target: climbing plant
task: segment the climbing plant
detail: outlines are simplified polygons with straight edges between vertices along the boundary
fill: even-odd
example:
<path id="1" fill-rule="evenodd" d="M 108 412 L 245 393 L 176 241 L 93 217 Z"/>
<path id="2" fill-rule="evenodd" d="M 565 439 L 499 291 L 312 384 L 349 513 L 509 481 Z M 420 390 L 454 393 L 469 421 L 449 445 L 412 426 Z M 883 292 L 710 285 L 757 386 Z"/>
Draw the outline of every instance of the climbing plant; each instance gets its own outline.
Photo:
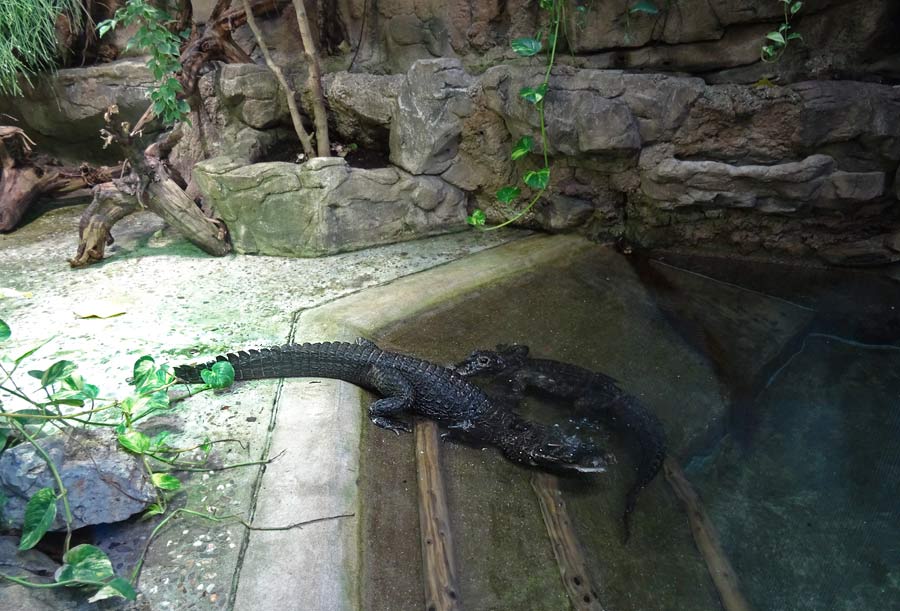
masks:
<path id="1" fill-rule="evenodd" d="M 800 33 L 792 31 L 792 25 L 791 21 L 802 8 L 804 2 L 791 0 L 777 0 L 783 5 L 783 21 L 776 30 L 766 34 L 766 43 L 761 48 L 761 59 L 765 62 L 774 62 L 782 58 L 791 40 L 803 40 Z"/>
<path id="2" fill-rule="evenodd" d="M 121 400 L 102 398 L 98 387 L 85 381 L 77 372 L 77 364 L 69 360 L 59 360 L 42 370 L 29 370 L 26 375 L 34 379 L 39 399 L 13 376 L 47 341 L 15 357 L 0 352 L 0 393 L 26 403 L 28 408 L 9 411 L 0 399 L 0 453 L 17 444 L 30 444 L 46 464 L 55 486 L 38 489 L 28 500 L 21 530 L 19 550 L 31 549 L 40 542 L 57 518 L 58 505 L 62 506 L 66 532 L 63 545 L 63 566 L 56 572 L 53 584 L 37 583 L 0 572 L 0 578 L 24 585 L 42 588 L 76 586 L 95 589 L 92 601 L 116 596 L 132 600 L 136 597 L 134 588 L 146 550 L 141 555 L 129 579 L 116 575 L 107 554 L 96 546 L 85 544 L 70 547 L 73 518 L 62 474 L 44 447 L 48 427 L 64 430 L 76 426 L 112 428 L 120 446 L 126 451 L 138 456 L 156 492 L 156 501 L 146 509 L 145 517 L 169 513 L 153 531 L 147 545 L 163 525 L 181 512 L 217 521 L 236 516 L 213 516 L 184 509 L 169 510 L 168 501 L 183 485 L 173 472 L 208 469 L 203 462 L 185 462 L 179 459 L 184 453 L 200 450 L 207 458 L 215 441 L 207 439 L 195 447 L 181 448 L 169 444 L 170 432 L 163 430 L 151 436 L 141 430 L 145 420 L 157 414 L 169 413 L 174 402 L 167 392 L 177 381 L 169 365 L 158 365 L 151 356 L 141 356 L 134 364 L 130 382 L 132 393 Z M 229 362 L 219 362 L 201 372 L 204 383 L 198 391 L 228 387 L 234 380 L 234 369 Z M 11 338 L 11 328 L 0 319 L 0 344 Z M 225 467 L 231 468 L 261 463 L 251 462 Z M 0 497 L 0 513 L 6 500 Z"/>
<path id="3" fill-rule="evenodd" d="M 550 184 L 551 174 L 548 151 L 549 147 L 545 117 L 545 99 L 553 66 L 556 60 L 559 37 L 566 20 L 566 0 L 540 0 L 539 8 L 547 13 L 547 25 L 531 37 L 518 38 L 511 41 L 511 48 L 519 57 L 534 57 L 547 48 L 546 65 L 541 82 L 534 87 L 522 87 L 518 93 L 520 98 L 533 106 L 538 114 L 539 128 L 540 155 L 542 159 L 542 166 L 528 171 L 522 176 L 522 182 L 531 192 L 527 203 L 517 210 L 516 203 L 522 195 L 522 187 L 514 185 L 504 186 L 496 192 L 496 199 L 509 210 L 509 217 L 498 225 L 486 226 L 486 215 L 482 209 L 476 209 L 467 218 L 468 223 L 485 231 L 499 229 L 516 221 L 529 212 L 546 192 Z M 535 152 L 535 141 L 533 135 L 524 135 L 514 144 L 509 157 L 515 161 Z M 630 14 L 658 14 L 657 6 L 648 0 L 639 0 L 626 12 L 626 20 Z M 579 1 L 574 7 L 576 14 L 576 24 L 582 23 L 589 6 Z"/>
<path id="4" fill-rule="evenodd" d="M 61 14 L 66 13 L 71 17 L 74 26 L 81 25 L 83 17 L 83 8 L 80 0 L 1 0 L 0 5 L 0 94 L 13 95 L 21 95 L 20 76 L 30 83 L 32 78 L 36 73 L 53 68 L 56 64 L 58 52 L 55 23 Z"/>
<path id="5" fill-rule="evenodd" d="M 179 58 L 181 42 L 191 34 L 189 29 L 179 32 L 173 32 L 176 21 L 164 10 L 150 4 L 149 0 L 128 0 L 127 4 L 116 12 L 113 18 L 98 23 L 98 33 L 102 37 L 120 25 L 127 27 L 133 24 L 139 24 L 139 28 L 126 44 L 126 51 L 135 48 L 148 52 L 151 56 L 147 63 L 148 67 L 156 81 L 156 85 L 150 88 L 149 96 L 152 102 L 152 111 L 167 126 L 185 120 L 190 110 L 188 102 L 177 97 L 184 90 L 176 75 L 183 69 Z"/>

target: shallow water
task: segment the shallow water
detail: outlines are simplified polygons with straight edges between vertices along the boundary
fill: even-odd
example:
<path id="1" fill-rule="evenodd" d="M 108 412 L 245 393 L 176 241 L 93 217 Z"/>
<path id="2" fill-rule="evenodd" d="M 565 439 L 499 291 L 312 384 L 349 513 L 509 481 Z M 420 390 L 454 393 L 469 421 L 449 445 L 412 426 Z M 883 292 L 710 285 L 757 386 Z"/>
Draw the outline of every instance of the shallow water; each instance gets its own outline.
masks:
<path id="1" fill-rule="evenodd" d="M 900 598 L 900 545 L 896 530 L 900 509 L 894 498 L 900 478 L 900 353 L 894 346 L 892 304 L 900 304 L 897 282 L 878 275 L 814 272 L 764 266 L 745 268 L 725 262 L 680 258 L 657 262 L 624 257 L 600 248 L 490 288 L 383 332 L 379 344 L 443 363 L 457 362 L 473 348 L 513 342 L 529 344 L 533 355 L 575 363 L 611 375 L 659 416 L 666 428 L 671 451 L 703 499 L 746 596 L 755 609 L 887 609 Z M 720 609 L 719 599 L 680 505 L 661 474 L 640 495 L 628 544 L 622 544 L 621 516 L 625 493 L 633 481 L 635 458 L 624 438 L 612 431 L 604 437 L 617 462 L 604 474 L 561 479 L 560 484 L 588 563 L 589 577 L 606 609 Z M 492 449 L 478 449 L 447 441 L 441 445 L 463 607 L 467 609 L 570 609 L 530 482 L 531 470 L 510 463 Z M 412 437 L 363 427 L 363 608 L 420 608 L 424 607 Z M 524 410 L 531 417 L 573 426 L 566 408 L 529 398 Z M 856 302 L 842 290 L 865 296 L 865 303 Z M 882 317 L 881 325 L 865 318 L 873 311 Z"/>

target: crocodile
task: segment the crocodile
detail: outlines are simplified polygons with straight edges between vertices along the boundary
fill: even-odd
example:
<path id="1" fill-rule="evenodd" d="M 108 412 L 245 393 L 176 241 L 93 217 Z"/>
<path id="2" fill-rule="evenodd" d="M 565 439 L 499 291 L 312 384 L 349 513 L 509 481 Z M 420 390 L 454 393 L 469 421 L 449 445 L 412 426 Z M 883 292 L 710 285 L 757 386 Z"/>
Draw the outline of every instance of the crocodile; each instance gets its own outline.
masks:
<path id="1" fill-rule="evenodd" d="M 416 357 L 380 349 L 375 343 L 360 337 L 355 343 L 335 342 L 293 344 L 221 355 L 204 365 L 185 365 L 174 368 L 176 377 L 185 383 L 201 383 L 201 370 L 212 367 L 217 361 L 228 361 L 234 368 L 236 381 L 265 378 L 308 377 L 340 379 L 377 393 L 383 397 L 369 404 L 368 414 L 373 424 L 398 434 L 411 431 L 411 425 L 400 415 L 410 413 L 431 419 L 447 429 L 451 437 L 496 447 L 509 459 L 515 462 L 552 471 L 602 472 L 606 469 L 605 455 L 597 446 L 528 421 L 493 401 L 474 384 L 448 368 Z"/>
<path id="2" fill-rule="evenodd" d="M 466 378 L 481 375 L 493 375 L 505 384 L 514 399 L 521 399 L 527 388 L 533 388 L 557 398 L 572 402 L 577 413 L 601 421 L 614 430 L 628 432 L 638 444 L 640 452 L 636 478 L 626 495 L 623 517 L 624 539 L 627 543 L 631 533 L 630 517 L 635 509 L 638 495 L 654 479 L 661 469 L 666 455 L 666 436 L 659 418 L 636 398 L 624 392 L 616 380 L 604 374 L 559 361 L 529 357 L 529 347 L 522 345 L 500 345 L 495 350 L 476 350 L 465 360 L 453 367 L 456 373 Z"/>

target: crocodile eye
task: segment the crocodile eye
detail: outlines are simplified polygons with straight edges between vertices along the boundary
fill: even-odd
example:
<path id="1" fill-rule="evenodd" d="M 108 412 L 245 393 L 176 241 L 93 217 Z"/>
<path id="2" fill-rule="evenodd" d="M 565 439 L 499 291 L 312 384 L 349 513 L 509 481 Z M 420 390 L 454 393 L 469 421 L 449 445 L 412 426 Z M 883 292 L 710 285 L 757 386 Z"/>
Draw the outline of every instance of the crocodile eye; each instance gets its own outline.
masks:
<path id="1" fill-rule="evenodd" d="M 485 356 L 479 356 L 476 360 L 478 364 L 482 366 L 489 366 L 491 361 L 489 357 Z"/>

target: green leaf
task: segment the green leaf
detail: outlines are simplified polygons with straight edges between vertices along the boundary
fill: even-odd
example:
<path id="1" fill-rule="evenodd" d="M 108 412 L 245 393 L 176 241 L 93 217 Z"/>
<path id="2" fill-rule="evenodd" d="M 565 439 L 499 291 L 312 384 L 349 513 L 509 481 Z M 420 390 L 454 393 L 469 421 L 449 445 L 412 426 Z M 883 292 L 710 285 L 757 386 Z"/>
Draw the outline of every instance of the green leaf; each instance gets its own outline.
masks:
<path id="1" fill-rule="evenodd" d="M 522 191 L 517 187 L 511 186 L 507 186 L 500 189 L 496 192 L 496 197 L 500 202 L 508 204 L 518 198 Z"/>
<path id="2" fill-rule="evenodd" d="M 151 439 L 145 434 L 139 431 L 133 429 L 129 429 L 117 436 L 120 445 L 130 452 L 140 455 L 147 453 L 151 447 Z"/>
<path id="3" fill-rule="evenodd" d="M 154 485 L 163 490 L 172 491 L 179 490 L 181 486 L 181 482 L 173 475 L 166 473 L 154 473 L 151 478 Z"/>
<path id="4" fill-rule="evenodd" d="M 530 153 L 533 147 L 533 138 L 530 136 L 523 136 L 515 144 L 511 153 L 511 159 L 516 160 Z"/>
<path id="5" fill-rule="evenodd" d="M 643 13 L 649 15 L 653 15 L 658 14 L 659 10 L 656 5 L 652 2 L 645 0 L 641 0 L 632 6 L 629 10 L 630 13 Z"/>
<path id="6" fill-rule="evenodd" d="M 111 561 L 103 551 L 95 546 L 87 544 L 81 544 L 69 550 L 63 557 L 64 565 L 57 570 L 55 577 L 57 582 L 73 581 L 90 583 L 104 582 L 115 576 Z"/>
<path id="7" fill-rule="evenodd" d="M 162 431 L 151 439 L 151 443 L 150 452 L 158 452 L 166 449 L 166 442 L 167 438 L 171 435 L 171 431 Z"/>
<path id="8" fill-rule="evenodd" d="M 10 338 L 11 334 L 11 330 L 7 323 L 0 319 L 0 341 L 4 341 Z"/>
<path id="9" fill-rule="evenodd" d="M 32 355 L 45 345 L 54 339 L 51 337 L 43 342 L 37 346 L 27 351 L 21 355 L 15 360 L 15 364 L 17 365 Z"/>
<path id="10" fill-rule="evenodd" d="M 543 190 L 548 186 L 550 177 L 550 169 L 546 167 L 539 170 L 527 172 L 523 177 L 523 181 L 531 188 L 537 190 Z"/>
<path id="11" fill-rule="evenodd" d="M 476 226 L 483 226 L 486 221 L 486 216 L 484 212 L 479 209 L 475 209 L 472 214 L 467 216 L 466 220 L 469 225 Z"/>
<path id="12" fill-rule="evenodd" d="M 795 32 L 788 35 L 787 38 L 788 41 L 797 39 L 802 40 L 802 35 L 799 33 Z"/>
<path id="13" fill-rule="evenodd" d="M 794 15 L 801 10 L 803 3 L 801 2 L 794 2 L 790 7 L 790 11 L 791 15 Z"/>
<path id="14" fill-rule="evenodd" d="M 92 603 L 107 599 L 116 596 L 124 598 L 127 600 L 136 600 L 136 593 L 130 582 L 121 577 L 116 577 L 109 582 L 95 594 L 88 599 L 88 602 Z"/>
<path id="15" fill-rule="evenodd" d="M 162 390 L 145 397 L 145 399 L 141 404 L 144 409 L 135 416 L 135 419 L 142 418 L 154 412 L 167 409 L 170 405 L 170 400 L 166 391 Z"/>
<path id="16" fill-rule="evenodd" d="M 212 388 L 225 388 L 231 385 L 234 381 L 235 374 L 234 369 L 230 362 L 226 361 L 218 361 L 212 365 L 211 369 L 204 369 L 200 371 L 201 379 Z"/>
<path id="17" fill-rule="evenodd" d="M 149 377 L 154 375 L 156 371 L 156 365 L 154 360 L 150 355 L 145 355 L 141 357 L 134 363 L 131 384 L 136 387 L 139 388 Z"/>
<path id="18" fill-rule="evenodd" d="M 62 380 L 62 384 L 65 388 L 73 390 L 81 390 L 84 386 L 84 379 L 80 374 L 74 373 Z"/>
<path id="19" fill-rule="evenodd" d="M 786 44 L 784 36 L 780 32 L 775 31 L 769 32 L 766 36 L 766 38 L 775 42 L 780 45 L 784 45 Z"/>
<path id="20" fill-rule="evenodd" d="M 84 405 L 83 395 L 79 390 L 64 389 L 54 393 L 50 397 L 50 404 L 55 405 L 67 405 L 80 407 Z"/>
<path id="21" fill-rule="evenodd" d="M 203 443 L 199 447 L 204 453 L 208 455 L 212 448 L 212 442 L 209 437 L 205 437 Z"/>
<path id="22" fill-rule="evenodd" d="M 525 100 L 533 104 L 536 104 L 542 101 L 545 96 L 547 91 L 547 86 L 545 82 L 536 88 L 526 87 L 520 89 L 519 96 Z"/>
<path id="23" fill-rule="evenodd" d="M 43 374 L 41 380 L 41 386 L 45 388 L 70 375 L 77 367 L 76 363 L 66 360 L 60 360 L 49 367 Z"/>
<path id="24" fill-rule="evenodd" d="M 534 56 L 542 50 L 542 45 L 540 41 L 534 38 L 524 37 L 522 38 L 518 38 L 511 41 L 511 49 L 518 55 L 524 57 Z"/>
<path id="25" fill-rule="evenodd" d="M 43 370 L 29 370 L 27 373 L 29 376 L 37 379 L 40 380 L 43 378 L 44 372 Z"/>
<path id="26" fill-rule="evenodd" d="M 99 388 L 95 385 L 86 383 L 81 391 L 84 396 L 89 399 L 96 399 L 99 395 Z"/>
<path id="27" fill-rule="evenodd" d="M 5 428 L 0 428 L 0 453 L 5 448 L 9 438 L 12 434 L 12 430 Z"/>
<path id="28" fill-rule="evenodd" d="M 158 503 L 154 503 L 149 506 L 141 516 L 141 519 L 146 519 L 164 513 L 164 508 Z"/>
<path id="29" fill-rule="evenodd" d="M 51 488 L 41 488 L 29 500 L 26 506 L 19 549 L 23 551 L 30 549 L 36 545 L 48 530 L 55 519 L 57 511 L 56 503 L 57 499 L 55 491 Z"/>

